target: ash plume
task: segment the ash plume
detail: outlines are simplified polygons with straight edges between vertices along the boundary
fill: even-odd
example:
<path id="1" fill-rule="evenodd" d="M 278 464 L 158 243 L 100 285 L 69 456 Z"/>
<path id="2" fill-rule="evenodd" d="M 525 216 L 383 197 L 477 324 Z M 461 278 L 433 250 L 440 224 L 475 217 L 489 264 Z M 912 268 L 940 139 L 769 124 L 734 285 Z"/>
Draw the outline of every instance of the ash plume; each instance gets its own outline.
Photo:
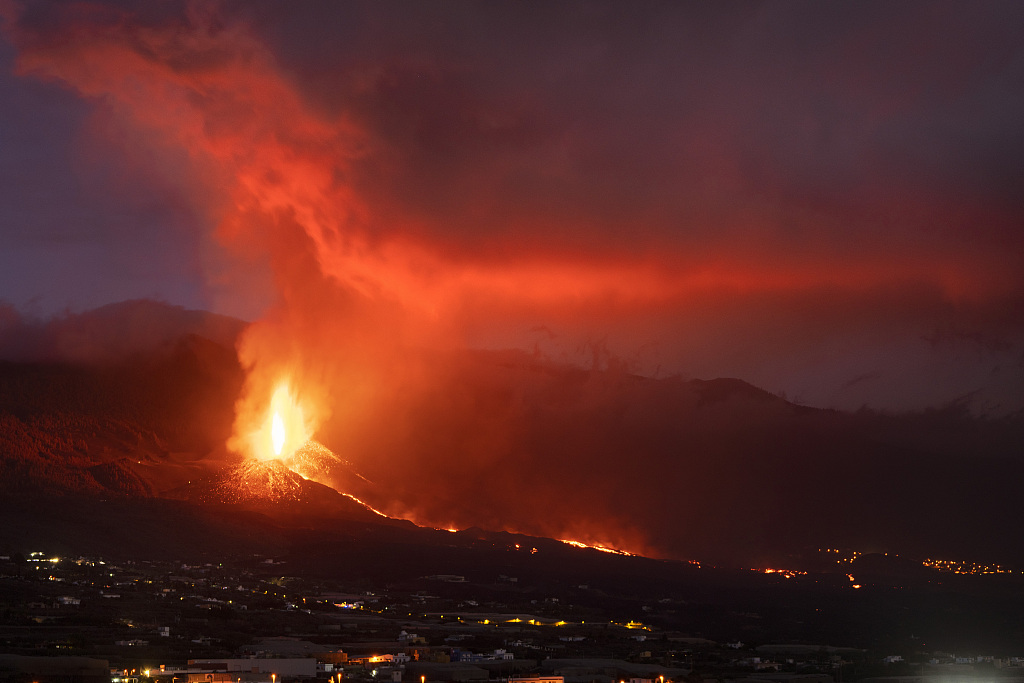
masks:
<path id="1" fill-rule="evenodd" d="M 1001 416 L 1024 408 L 1024 296 L 1017 128 L 1000 125 L 1006 111 L 1024 113 L 1018 87 L 1021 44 L 998 9 L 963 22 L 931 9 L 937 33 L 966 51 L 925 66 L 901 40 L 912 17 L 904 9 L 873 5 L 858 23 L 846 21 L 842 9 L 730 5 L 712 18 L 697 8 L 553 7 L 518 5 L 436 9 L 447 21 L 422 21 L 433 9 L 370 5 L 280 7 L 189 2 L 127 8 L 116 3 L 4 5 L 5 30 L 21 76 L 66 88 L 90 104 L 91 154 L 142 168 L 187 196 L 210 248 L 201 268 L 220 305 L 260 311 L 237 339 L 238 358 L 246 374 L 229 446 L 245 457 L 245 437 L 267 424 L 270 399 L 285 382 L 315 437 L 364 475 L 337 486 L 386 512 L 436 526 L 480 525 L 657 553 L 702 545 L 717 533 L 743 543 L 772 528 L 804 528 L 778 487 L 760 488 L 761 480 L 811 483 L 833 471 L 815 459 L 833 441 L 805 437 L 801 406 L 922 410 L 970 395 L 981 409 Z M 792 403 L 742 386 L 687 384 L 683 377 L 737 377 L 794 399 Z M 953 329 L 986 345 L 930 345 L 937 331 Z M 718 527 L 702 528 L 695 510 L 724 505 Z M 866 441 L 826 460 L 866 458 Z M 778 36 L 807 35 L 804 54 Z M 977 147 L 1002 150 L 990 164 L 978 160 Z M 894 47 L 885 60 L 869 48 L 881 40 Z M 950 161 L 939 168 L 926 162 L 937 148 Z M 729 490 L 738 491 L 724 502 L 704 492 Z M 71 345 L 87 349 L 92 339 L 83 331 Z M 809 507 L 827 502 L 816 493 L 800 500 Z M 499 349 L 534 349 L 530 360 Z"/>

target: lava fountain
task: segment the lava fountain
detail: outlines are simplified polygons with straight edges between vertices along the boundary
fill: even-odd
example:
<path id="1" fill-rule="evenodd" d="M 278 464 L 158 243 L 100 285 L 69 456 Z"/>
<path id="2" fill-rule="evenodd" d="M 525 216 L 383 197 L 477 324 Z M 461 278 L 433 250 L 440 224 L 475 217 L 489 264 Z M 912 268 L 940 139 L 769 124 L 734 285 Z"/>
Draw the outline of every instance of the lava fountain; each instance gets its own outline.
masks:
<path id="1" fill-rule="evenodd" d="M 219 493 L 223 499 L 237 502 L 251 500 L 298 500 L 302 494 L 301 479 L 311 480 L 337 490 L 344 495 L 350 495 L 338 489 L 332 473 L 343 470 L 350 476 L 362 477 L 350 469 L 352 465 L 313 438 L 317 425 L 317 405 L 308 396 L 301 399 L 290 378 L 283 378 L 272 384 L 269 399 L 264 398 L 261 406 L 251 402 L 252 409 L 244 412 L 250 428 L 237 430 L 228 447 L 243 456 L 243 461 L 230 469 Z"/>
<path id="2" fill-rule="evenodd" d="M 289 383 L 285 381 L 278 384 L 271 398 L 265 418 L 256 432 L 250 436 L 249 442 L 252 455 L 261 460 L 281 459 L 286 460 L 309 440 L 312 434 L 312 427 L 306 419 L 301 405 L 293 395 Z"/>
<path id="3" fill-rule="evenodd" d="M 271 432 L 274 454 L 279 456 L 281 454 L 285 440 L 286 434 L 284 423 L 279 413 L 275 412 L 272 419 Z"/>

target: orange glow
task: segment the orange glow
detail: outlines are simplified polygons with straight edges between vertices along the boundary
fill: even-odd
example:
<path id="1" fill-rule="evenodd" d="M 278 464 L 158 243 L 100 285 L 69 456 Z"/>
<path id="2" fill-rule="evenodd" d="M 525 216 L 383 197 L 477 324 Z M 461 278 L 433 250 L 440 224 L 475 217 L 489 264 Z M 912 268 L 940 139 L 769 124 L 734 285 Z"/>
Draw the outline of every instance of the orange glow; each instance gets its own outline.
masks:
<path id="1" fill-rule="evenodd" d="M 582 542 L 564 539 L 560 539 L 561 542 L 575 547 L 592 549 L 607 553 L 621 555 L 632 556 L 633 553 L 599 544 L 587 544 Z"/>
<path id="2" fill-rule="evenodd" d="M 294 472 L 305 479 L 316 481 L 321 484 L 330 485 L 330 474 L 334 468 L 346 464 L 345 461 L 320 443 L 313 439 L 309 439 L 287 457 L 284 462 Z"/>
<path id="3" fill-rule="evenodd" d="M 342 495 L 344 495 L 352 500 L 357 503 L 365 507 L 371 511 L 379 516 L 384 517 L 388 517 L 387 515 L 380 511 L 374 508 L 358 498 L 351 494 L 345 493 Z"/>
<path id="4" fill-rule="evenodd" d="M 993 267 L 983 250 L 950 252 L 926 242 L 859 251 L 807 233 L 798 244 L 774 243 L 773 232 L 799 233 L 804 222 L 777 224 L 775 207 L 698 220 L 673 217 L 664 225 L 650 224 L 635 206 L 607 226 L 581 200 L 578 215 L 526 208 L 495 227 L 505 214 L 469 188 L 449 212 L 416 207 L 395 192 L 410 160 L 368 120 L 358 99 L 388 79 L 386 68 L 338 75 L 338 109 L 313 104 L 262 42 L 240 21 L 221 21 L 213 6 L 178 23 L 142 24 L 128 14 L 115 21 L 76 8 L 59 35 L 14 27 L 19 72 L 66 84 L 95 105 L 95 128 L 126 156 L 160 160 L 225 253 L 208 274 L 213 308 L 244 302 L 263 312 L 238 341 L 238 358 L 246 375 L 227 449 L 245 459 L 237 477 L 258 491 L 297 484 L 279 465 L 307 479 L 334 486 L 333 472 L 349 465 L 316 438 L 350 457 L 372 478 L 394 480 L 390 487 L 352 489 L 391 516 L 438 528 L 479 527 L 536 534 L 611 553 L 652 555 L 646 535 L 616 500 L 617 487 L 593 496 L 583 485 L 562 486 L 627 457 L 544 476 L 528 491 L 510 464 L 524 461 L 564 423 L 572 421 L 586 453 L 603 449 L 582 419 L 606 399 L 599 381 L 557 384 L 512 362 L 516 392 L 503 392 L 506 379 L 453 359 L 453 350 L 519 348 L 558 358 L 535 340 L 543 333 L 562 351 L 608 337 L 608 348 L 625 359 L 635 349 L 662 347 L 654 366 L 702 377 L 731 363 L 739 377 L 768 363 L 775 349 L 828 348 L 800 322 L 849 310 L 871 323 L 876 305 L 912 289 L 906 309 L 921 310 L 917 297 L 942 304 L 1012 289 L 1021 278 L 1013 249 Z M 230 276 L 255 265 L 267 270 L 256 293 Z M 517 166 L 489 179 L 496 188 L 521 174 Z M 557 415 L 548 430 L 533 426 L 539 413 Z M 485 473 L 501 483 L 482 494 L 477 483 Z M 900 309 L 881 306 L 882 320 L 897 319 Z M 472 175 L 485 178 L 495 170 L 483 163 Z M 557 404 L 543 402 L 552 388 L 561 392 Z M 581 237 L 560 245 L 549 234 Z M 791 578 L 803 572 L 762 569 Z"/>
<path id="5" fill-rule="evenodd" d="M 264 418 L 256 429 L 250 433 L 245 440 L 247 455 L 262 460 L 280 458 L 287 459 L 304 446 L 311 436 L 312 427 L 305 418 L 303 408 L 294 397 L 287 382 L 282 382 L 275 389 L 266 410 Z"/>
<path id="6" fill-rule="evenodd" d="M 520 229 L 493 238 L 516 248 L 515 258 L 505 260 L 479 255 L 452 254 L 451 245 L 424 237 L 449 222 L 449 217 L 398 213 L 379 225 L 373 217 L 392 211 L 385 187 L 359 187 L 349 177 L 362 149 L 377 141 L 349 115 L 327 116 L 310 106 L 277 65 L 271 52 L 239 24 L 218 29 L 200 24 L 185 36 L 177 27 L 131 29 L 127 20 L 121 29 L 87 25 L 59 45 L 21 50 L 19 70 L 66 82 L 88 97 L 109 98 L 112 112 L 171 147 L 187 150 L 193 164 L 225 195 L 210 199 L 208 210 L 222 242 L 246 256 L 277 248 L 286 228 L 300 231 L 304 248 L 311 248 L 319 275 L 372 299 L 394 301 L 418 315 L 454 319 L 466 315 L 491 317 L 479 302 L 497 300 L 499 306 L 545 304 L 560 309 L 586 301 L 633 303 L 693 300 L 709 293 L 797 292 L 832 286 L 861 290 L 914 281 L 934 284 L 954 300 L 1006 289 L 1007 272 L 995 271 L 976 254 L 884 251 L 837 260 L 827 244 L 809 244 L 800 252 L 765 253 L 765 245 L 747 239 L 717 243 L 712 257 L 693 258 L 685 246 L 623 254 L 619 244 L 600 246 L 582 257 L 520 237 Z M 522 218 L 525 224 L 551 225 L 551 232 L 589 232 L 593 225 L 539 215 Z M 180 69 L 180 54 L 221 54 L 217 68 Z M 767 217 L 739 216 L 745 230 L 771 229 Z"/>
<path id="7" fill-rule="evenodd" d="M 230 503 L 295 501 L 300 499 L 302 493 L 300 484 L 289 470 L 279 460 L 263 460 L 251 458 L 230 469 L 217 488 L 217 499 Z"/>
<path id="8" fill-rule="evenodd" d="M 778 574 L 787 579 L 790 579 L 800 575 L 807 575 L 806 571 L 786 569 L 770 568 L 762 568 L 760 569 L 754 569 L 751 571 L 756 571 L 768 574 Z"/>
<path id="9" fill-rule="evenodd" d="M 283 421 L 278 412 L 275 412 L 272 419 L 271 433 L 272 437 L 274 454 L 279 456 L 281 454 L 285 440 L 286 432 Z"/>

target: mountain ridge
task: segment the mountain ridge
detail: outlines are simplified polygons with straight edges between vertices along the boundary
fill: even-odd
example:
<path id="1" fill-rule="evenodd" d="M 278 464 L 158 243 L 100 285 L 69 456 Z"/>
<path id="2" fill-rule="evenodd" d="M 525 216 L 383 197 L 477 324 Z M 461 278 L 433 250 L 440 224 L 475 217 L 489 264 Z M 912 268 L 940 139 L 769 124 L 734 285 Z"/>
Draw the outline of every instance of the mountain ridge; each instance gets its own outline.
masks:
<path id="1" fill-rule="evenodd" d="M 429 401 L 410 401 L 409 420 L 396 438 L 387 418 L 366 442 L 349 441 L 336 425 L 325 424 L 324 443 L 346 457 L 332 459 L 316 483 L 281 473 L 305 494 L 293 501 L 232 501 L 298 526 L 357 523 L 390 524 L 376 510 L 429 527 L 479 528 L 613 546 L 661 557 L 755 565 L 808 547 L 835 546 L 976 555 L 1001 560 L 1024 560 L 1024 552 L 1005 546 L 1002 525 L 1016 518 L 1014 482 L 1024 476 L 1020 454 L 1024 439 L 1022 420 L 976 418 L 959 406 L 913 414 L 847 413 L 798 405 L 737 379 L 690 380 L 633 376 L 617 366 L 600 371 L 553 364 L 522 352 L 468 352 L 446 361 L 451 377 Z M 112 500 L 175 499 L 179 505 L 210 506 L 239 461 L 224 449 L 244 376 L 232 349 L 187 329 L 176 339 L 118 361 L 0 361 L 0 472 L 9 498 L 32 503 L 52 498 L 90 496 Z"/>

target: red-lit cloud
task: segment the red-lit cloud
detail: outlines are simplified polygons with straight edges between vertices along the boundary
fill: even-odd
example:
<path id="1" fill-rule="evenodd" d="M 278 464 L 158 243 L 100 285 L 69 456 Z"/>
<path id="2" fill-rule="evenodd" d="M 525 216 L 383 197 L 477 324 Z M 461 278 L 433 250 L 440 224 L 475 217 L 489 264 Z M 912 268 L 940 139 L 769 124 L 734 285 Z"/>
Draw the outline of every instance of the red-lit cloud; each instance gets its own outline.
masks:
<path id="1" fill-rule="evenodd" d="M 473 479 L 523 457 L 524 443 L 543 443 L 545 428 L 533 427 L 526 404 L 498 402 L 515 415 L 491 415 L 474 391 L 457 393 L 476 366 L 450 354 L 469 348 L 524 348 L 545 357 L 601 367 L 617 364 L 651 375 L 736 376 L 815 405 L 919 408 L 975 393 L 979 408 L 1005 411 L 1021 408 L 1024 256 L 1020 121 L 1024 111 L 1020 8 L 1001 4 L 967 17 L 943 5 L 786 6 L 731 4 L 710 8 L 649 4 L 403 6 L 371 4 L 277 6 L 198 2 L 155 7 L 36 3 L 4 10 L 20 75 L 66 86 L 91 105 L 91 150 L 181 189 L 200 227 L 198 260 L 217 309 L 263 311 L 238 348 L 250 380 L 238 410 L 241 431 L 263 421 L 269 396 L 285 378 L 324 427 L 369 459 L 371 437 L 384 461 L 420 474 L 429 462 L 469 468 L 462 496 Z M 412 506 L 408 491 L 400 501 L 435 523 L 464 521 L 481 510 L 440 519 L 453 496 Z M 424 420 L 432 403 L 450 411 L 450 420 Z M 638 536 L 626 521 L 602 541 Z M 431 424 L 445 424 L 446 434 L 425 436 Z M 611 503 L 595 502 L 603 520 Z"/>

